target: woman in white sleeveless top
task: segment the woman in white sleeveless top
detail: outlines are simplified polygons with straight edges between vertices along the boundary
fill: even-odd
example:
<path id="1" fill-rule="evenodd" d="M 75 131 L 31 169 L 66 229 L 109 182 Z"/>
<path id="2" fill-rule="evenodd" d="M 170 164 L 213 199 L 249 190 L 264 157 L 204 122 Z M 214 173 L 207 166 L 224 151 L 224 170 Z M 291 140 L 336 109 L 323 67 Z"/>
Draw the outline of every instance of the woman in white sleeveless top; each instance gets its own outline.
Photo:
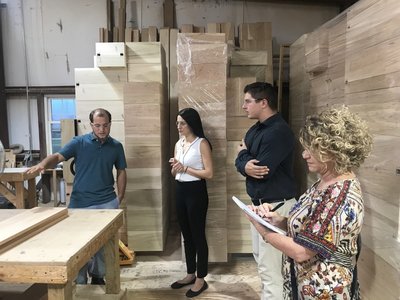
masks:
<path id="1" fill-rule="evenodd" d="M 171 167 L 171 172 L 176 180 L 176 208 L 178 221 L 183 235 L 187 269 L 187 273 L 186 277 L 173 283 L 171 286 L 174 290 L 191 284 L 195 284 L 186 293 L 186 297 L 194 297 L 198 295 L 208 288 L 207 282 L 204 279 L 208 272 L 208 247 L 205 233 L 206 217 L 208 206 L 208 193 L 205 179 L 211 179 L 213 175 L 213 170 L 211 152 L 211 145 L 207 138 L 205 137 L 200 117 L 197 111 L 192 108 L 186 108 L 178 112 L 177 121 L 177 126 L 180 136 L 180 138 L 175 146 L 174 157 L 170 159 Z"/>

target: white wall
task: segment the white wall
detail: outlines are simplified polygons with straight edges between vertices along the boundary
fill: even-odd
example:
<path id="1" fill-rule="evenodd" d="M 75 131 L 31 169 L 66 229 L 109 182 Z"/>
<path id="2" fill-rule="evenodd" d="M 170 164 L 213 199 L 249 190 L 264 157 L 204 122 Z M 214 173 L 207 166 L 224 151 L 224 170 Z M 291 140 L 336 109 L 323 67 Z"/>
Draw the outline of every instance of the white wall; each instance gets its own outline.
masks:
<path id="1" fill-rule="evenodd" d="M 23 86 L 27 84 L 31 86 L 61 86 L 74 84 L 73 71 L 76 67 L 92 67 L 95 50 L 95 44 L 98 40 L 98 28 L 105 27 L 107 22 L 106 9 L 106 0 L 2 0 L 3 4 L 1 10 L 2 16 L 4 59 L 5 64 L 6 86 Z M 338 14 L 338 8 L 327 6 L 283 4 L 278 3 L 239 1 L 209 1 L 175 0 L 177 25 L 190 24 L 206 27 L 207 23 L 218 22 L 232 22 L 237 27 L 241 23 L 271 21 L 274 40 L 274 54 L 279 53 L 279 45 L 293 42 L 304 33 L 312 31 Z M 127 26 L 136 25 L 140 28 L 151 26 L 163 27 L 163 0 L 127 0 Z M 114 1 L 116 15 L 118 15 L 119 0 Z M 26 64 L 28 71 L 26 75 Z"/>
<path id="2" fill-rule="evenodd" d="M 107 25 L 106 0 L 1 0 L 1 10 L 6 86 L 74 86 L 74 68 L 93 67 L 93 57 L 95 53 L 95 44 L 98 40 L 98 29 Z M 209 1 L 175 0 L 177 26 L 188 24 L 206 27 L 207 23 L 220 22 L 231 22 L 237 27 L 241 23 L 268 21 L 272 22 L 274 53 L 278 55 L 280 44 L 293 42 L 304 33 L 310 32 L 338 14 L 338 9 L 334 7 L 309 5 L 295 5 L 263 2 L 217 0 Z M 136 26 L 141 29 L 150 26 L 163 27 L 163 0 L 127 0 L 127 26 Z M 28 113 L 26 100 L 8 99 L 8 110 L 10 142 L 23 144 L 25 148 L 29 149 Z M 33 150 L 39 149 L 37 126 L 32 126 Z M 37 113 L 36 106 L 32 108 L 32 124 L 37 124 Z M 119 0 L 114 0 L 114 13 L 118 16 Z"/>
<path id="3" fill-rule="evenodd" d="M 28 101 L 26 98 L 16 97 L 10 97 L 7 101 L 7 106 L 8 110 L 7 113 L 10 142 L 10 145 L 15 144 L 22 144 L 25 150 L 39 150 L 39 131 L 37 126 L 38 122 L 37 100 L 34 98 L 30 98 L 30 114 L 31 128 L 29 128 L 28 107 Z M 32 148 L 29 146 L 32 142 Z M 32 136 L 31 142 L 30 140 L 30 136 Z"/>
<path id="4" fill-rule="evenodd" d="M 337 15 L 339 11 L 338 7 L 328 6 L 283 4 L 277 3 L 242 1 L 236 1 L 206 0 L 202 1 L 184 0 L 175 0 L 176 10 L 176 21 L 179 28 L 184 24 L 191 24 L 198 26 L 206 27 L 207 23 L 217 23 L 230 22 L 236 25 L 236 29 L 240 23 L 268 22 L 272 22 L 272 29 L 274 40 L 274 53 L 278 54 L 280 44 L 288 44 L 292 43 L 299 38 L 302 34 L 310 32 Z M 127 12 L 128 10 L 127 22 L 129 25 L 129 20 L 137 20 L 139 28 L 144 28 L 151 26 L 163 27 L 163 0 L 153 1 L 155 0 L 131 1 L 127 0 Z M 129 8 L 132 4 L 135 1 L 138 12 L 136 17 L 129 15 L 131 11 Z M 237 29 L 235 35 L 238 36 Z"/>
<path id="5" fill-rule="evenodd" d="M 2 0 L 3 5 L 1 9 L 2 17 L 4 55 L 6 86 L 23 86 L 27 84 L 31 86 L 61 86 L 74 84 L 74 67 L 92 67 L 95 50 L 95 44 L 98 40 L 98 27 L 106 27 L 106 0 Z M 26 76 L 26 65 L 28 70 Z"/>

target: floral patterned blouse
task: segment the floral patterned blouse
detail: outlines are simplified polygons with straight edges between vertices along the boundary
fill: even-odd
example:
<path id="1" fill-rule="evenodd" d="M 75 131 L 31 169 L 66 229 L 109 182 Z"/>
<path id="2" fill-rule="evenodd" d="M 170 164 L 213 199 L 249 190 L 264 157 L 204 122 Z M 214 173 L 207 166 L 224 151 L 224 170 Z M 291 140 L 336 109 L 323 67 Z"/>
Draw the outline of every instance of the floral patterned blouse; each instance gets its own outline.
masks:
<path id="1" fill-rule="evenodd" d="M 309 260 L 299 263 L 294 263 L 297 281 L 299 299 L 331 299 L 335 300 L 344 299 L 351 300 L 351 286 L 357 248 L 357 238 L 361 230 L 364 214 L 364 207 L 360 185 L 358 179 L 347 179 L 333 184 L 322 190 L 317 190 L 319 180 L 303 194 L 291 211 L 288 218 L 288 234 L 297 243 L 318 253 Z M 289 257 L 284 257 L 283 271 L 284 279 L 284 289 L 285 299 L 291 299 L 290 262 Z"/>

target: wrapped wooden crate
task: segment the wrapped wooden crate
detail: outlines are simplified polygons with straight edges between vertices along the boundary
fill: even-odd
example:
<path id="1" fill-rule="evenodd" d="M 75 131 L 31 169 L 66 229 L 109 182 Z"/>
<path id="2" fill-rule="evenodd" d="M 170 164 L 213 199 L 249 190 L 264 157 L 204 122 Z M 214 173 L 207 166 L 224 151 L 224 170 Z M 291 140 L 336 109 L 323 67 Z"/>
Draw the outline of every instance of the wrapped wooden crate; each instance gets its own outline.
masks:
<path id="1" fill-rule="evenodd" d="M 197 110 L 201 117 L 205 133 L 214 147 L 212 152 L 214 169 L 214 178 L 208 181 L 209 205 L 206 224 L 206 231 L 209 248 L 209 262 L 216 262 L 227 261 L 227 213 L 226 174 L 226 151 L 227 147 L 226 138 L 226 89 L 227 67 L 227 47 L 224 34 L 178 34 L 177 48 L 178 62 L 178 97 L 179 109 L 191 107 Z"/>

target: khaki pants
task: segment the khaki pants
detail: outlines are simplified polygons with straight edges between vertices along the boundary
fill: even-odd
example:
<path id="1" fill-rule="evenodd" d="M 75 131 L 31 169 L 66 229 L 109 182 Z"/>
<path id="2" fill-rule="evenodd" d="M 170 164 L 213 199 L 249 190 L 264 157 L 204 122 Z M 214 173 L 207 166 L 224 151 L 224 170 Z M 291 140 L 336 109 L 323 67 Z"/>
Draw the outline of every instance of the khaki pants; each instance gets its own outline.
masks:
<path id="1" fill-rule="evenodd" d="M 253 255 L 258 266 L 258 270 L 261 280 L 262 287 L 261 300 L 283 300 L 283 288 L 282 265 L 282 252 L 265 242 L 253 225 L 251 225 Z M 291 208 L 296 202 L 295 198 L 287 200 L 284 205 L 277 210 L 280 215 L 287 216 Z"/>

